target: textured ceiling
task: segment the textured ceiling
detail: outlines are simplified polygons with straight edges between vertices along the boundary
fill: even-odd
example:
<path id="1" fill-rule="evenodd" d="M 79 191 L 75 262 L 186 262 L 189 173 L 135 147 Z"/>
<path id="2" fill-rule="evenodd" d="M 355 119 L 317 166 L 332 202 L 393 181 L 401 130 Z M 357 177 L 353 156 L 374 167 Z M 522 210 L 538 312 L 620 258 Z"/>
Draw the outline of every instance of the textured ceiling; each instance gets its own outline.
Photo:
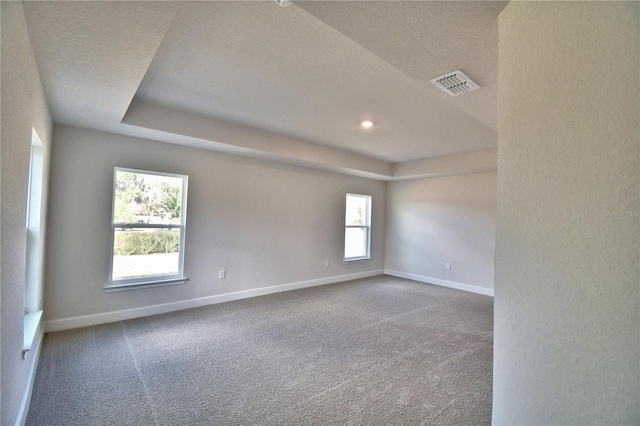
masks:
<path id="1" fill-rule="evenodd" d="M 493 129 L 497 129 L 497 96 L 498 34 L 497 17 L 508 2 L 486 1 L 463 2 L 451 1 L 421 1 L 399 2 L 390 1 L 370 2 L 355 1 L 337 2 L 303 1 L 300 6 L 324 22 L 427 87 L 429 91 L 441 97 Z M 484 89 L 469 95 L 452 97 L 438 90 L 430 84 L 431 79 L 459 68 Z"/>
<path id="2" fill-rule="evenodd" d="M 296 157 L 293 140 L 299 142 L 299 151 L 318 153 L 318 163 L 343 154 L 354 161 L 346 169 L 367 163 L 377 172 L 393 163 L 489 149 L 496 147 L 497 16 L 506 2 L 335 2 L 300 1 L 285 9 L 271 1 L 189 2 L 30 2 L 24 3 L 31 39 L 54 121 L 62 123 L 214 149 L 238 147 L 247 156 L 243 137 L 252 137 L 251 153 Z M 429 79 L 459 68 L 481 85 L 481 89 L 452 99 L 431 85 Z M 367 132 L 358 126 L 359 120 L 371 119 L 377 124 Z M 142 109 L 163 113 L 154 119 Z M 226 134 L 211 123 L 225 123 Z"/>
<path id="3" fill-rule="evenodd" d="M 168 2 L 80 2 L 52 1 L 40 2 L 23 2 L 33 48 L 45 92 L 54 122 L 111 130 L 122 118 L 177 11 L 179 4 Z"/>

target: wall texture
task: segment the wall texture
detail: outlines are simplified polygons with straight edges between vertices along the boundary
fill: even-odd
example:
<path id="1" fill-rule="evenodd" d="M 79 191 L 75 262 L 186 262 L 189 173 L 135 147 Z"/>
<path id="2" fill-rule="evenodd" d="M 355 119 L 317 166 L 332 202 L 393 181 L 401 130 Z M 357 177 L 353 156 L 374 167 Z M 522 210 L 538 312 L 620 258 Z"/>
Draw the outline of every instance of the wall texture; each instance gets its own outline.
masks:
<path id="1" fill-rule="evenodd" d="M 385 259 L 385 269 L 406 274 L 412 278 L 436 283 L 440 280 L 493 290 L 494 272 L 496 193 L 496 172 L 480 174 L 388 182 L 386 254 Z M 451 270 L 444 269 L 447 262 L 452 264 Z"/>
<path id="2" fill-rule="evenodd" d="M 16 423 L 34 365 L 41 338 L 41 330 L 36 338 L 36 345 L 24 361 L 21 357 L 23 338 L 23 319 L 26 247 L 26 213 L 32 128 L 36 129 L 46 149 L 49 145 L 51 130 L 51 120 L 33 54 L 21 2 L 2 2 L 1 3 L 1 101 L 2 105 L 1 136 L 1 255 L 1 350 L 0 373 L 1 379 L 0 424 L 7 425 Z"/>
<path id="3" fill-rule="evenodd" d="M 383 269 L 386 186 L 383 182 L 249 159 L 71 127 L 57 126 L 54 129 L 50 193 L 48 253 L 46 271 L 45 320 L 55 320 L 169 303 L 246 290 Z M 108 283 L 111 240 L 111 215 L 113 170 L 115 166 L 189 175 L 185 267 L 189 281 L 182 285 L 108 293 L 102 288 Z M 344 218 L 345 196 L 347 192 L 370 194 L 373 198 L 372 261 L 343 264 Z M 226 280 L 218 280 L 218 270 L 227 270 Z M 329 268 L 324 266 L 325 258 L 331 261 Z"/>
<path id="4" fill-rule="evenodd" d="M 497 424 L 640 424 L 639 339 L 640 185 L 639 3 L 635 2 L 511 2 L 500 15 L 499 80 L 498 204 L 497 214 L 495 312 L 494 393 L 493 422 Z"/>

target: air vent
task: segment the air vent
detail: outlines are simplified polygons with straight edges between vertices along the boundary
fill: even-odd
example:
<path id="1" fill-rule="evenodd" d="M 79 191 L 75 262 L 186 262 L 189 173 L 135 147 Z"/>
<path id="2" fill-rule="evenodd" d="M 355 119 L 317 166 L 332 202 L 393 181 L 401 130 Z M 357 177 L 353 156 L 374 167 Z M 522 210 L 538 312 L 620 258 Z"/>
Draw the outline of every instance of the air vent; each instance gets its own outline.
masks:
<path id="1" fill-rule="evenodd" d="M 455 96 L 478 89 L 479 89 L 479 86 L 463 73 L 458 70 L 430 80 L 431 82 L 451 96 Z"/>

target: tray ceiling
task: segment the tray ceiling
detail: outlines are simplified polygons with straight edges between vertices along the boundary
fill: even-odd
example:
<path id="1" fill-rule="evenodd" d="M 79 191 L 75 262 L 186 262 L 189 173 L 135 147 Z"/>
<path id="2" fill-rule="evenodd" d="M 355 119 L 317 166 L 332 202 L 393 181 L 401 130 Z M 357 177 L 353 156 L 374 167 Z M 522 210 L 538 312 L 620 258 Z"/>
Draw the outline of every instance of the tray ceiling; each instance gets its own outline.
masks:
<path id="1" fill-rule="evenodd" d="M 236 147 L 248 153 L 297 157 L 296 141 L 300 152 L 323 152 L 321 163 L 342 153 L 357 163 L 376 163 L 391 170 L 391 164 L 496 148 L 498 15 L 506 2 L 449 2 L 299 1 L 284 9 L 272 1 L 204 2 L 24 2 L 24 6 L 34 50 L 54 122 L 189 145 L 233 152 Z M 428 80 L 459 68 L 480 85 L 481 89 L 453 98 L 439 91 Z M 365 130 L 358 123 L 365 118 L 377 124 Z"/>

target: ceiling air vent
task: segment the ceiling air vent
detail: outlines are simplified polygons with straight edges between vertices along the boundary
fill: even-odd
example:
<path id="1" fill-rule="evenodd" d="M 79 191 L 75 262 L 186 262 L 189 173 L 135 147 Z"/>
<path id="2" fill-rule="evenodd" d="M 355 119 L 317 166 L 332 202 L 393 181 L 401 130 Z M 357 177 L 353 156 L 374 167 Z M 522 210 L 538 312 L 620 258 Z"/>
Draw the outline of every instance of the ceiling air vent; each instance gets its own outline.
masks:
<path id="1" fill-rule="evenodd" d="M 478 89 L 479 89 L 479 86 L 463 73 L 459 69 L 431 80 L 431 82 L 451 96 L 455 96 Z"/>

